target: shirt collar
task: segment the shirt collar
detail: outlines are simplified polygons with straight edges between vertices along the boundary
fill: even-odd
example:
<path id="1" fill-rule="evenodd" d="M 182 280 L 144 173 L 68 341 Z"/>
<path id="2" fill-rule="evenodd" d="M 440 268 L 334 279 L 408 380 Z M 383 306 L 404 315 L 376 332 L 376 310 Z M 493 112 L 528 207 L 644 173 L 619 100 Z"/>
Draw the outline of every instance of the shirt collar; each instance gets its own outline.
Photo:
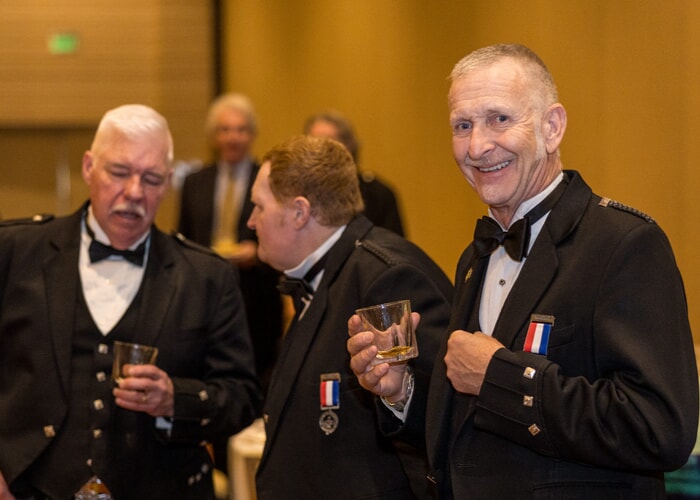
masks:
<path id="1" fill-rule="evenodd" d="M 533 208 L 550 194 L 564 179 L 564 173 L 562 171 L 545 189 L 536 195 L 522 203 L 517 209 L 512 219 L 511 225 L 522 218 Z M 490 208 L 488 210 L 488 214 L 501 225 L 494 216 Z M 505 230 L 508 228 L 501 227 Z"/>
<path id="2" fill-rule="evenodd" d="M 291 278 L 297 278 L 301 279 L 315 263 L 322 258 L 338 240 L 341 236 L 347 226 L 346 224 L 340 227 L 314 251 L 303 260 L 300 264 L 293 268 L 283 271 L 285 275 Z"/>

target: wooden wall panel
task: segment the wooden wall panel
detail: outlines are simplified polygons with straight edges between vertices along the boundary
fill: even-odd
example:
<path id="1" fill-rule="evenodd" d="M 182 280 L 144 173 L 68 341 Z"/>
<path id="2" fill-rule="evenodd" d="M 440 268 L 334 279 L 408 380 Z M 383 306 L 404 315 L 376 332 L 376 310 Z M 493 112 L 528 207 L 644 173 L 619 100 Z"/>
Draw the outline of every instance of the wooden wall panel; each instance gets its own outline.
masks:
<path id="1" fill-rule="evenodd" d="M 11 1 L 0 2 L 0 79 L 3 88 L 0 97 L 0 123 L 9 124 L 34 125 L 91 124 L 107 109 L 117 104 L 132 101 L 155 103 L 157 95 L 157 66 L 159 42 L 158 3 L 127 0 L 120 2 L 118 7 L 107 3 L 76 0 L 66 0 L 58 4 L 45 0 L 31 0 Z M 53 55 L 49 53 L 47 44 L 50 36 L 60 32 L 73 32 L 79 37 L 80 45 L 75 54 Z"/>
<path id="2" fill-rule="evenodd" d="M 176 159 L 188 161 L 208 156 L 202 125 L 206 110 L 213 95 L 214 79 L 212 2 L 200 0 L 124 0 L 117 3 L 85 0 L 65 0 L 59 4 L 49 0 L 3 0 L 0 4 L 0 150 L 4 159 L 0 166 L 0 214 L 5 217 L 22 216 L 36 212 L 64 213 L 74 209 L 85 199 L 86 193 L 80 173 L 82 153 L 89 148 L 96 125 L 106 110 L 125 103 L 143 103 L 154 107 L 168 118 L 174 136 Z M 79 37 L 79 49 L 73 54 L 51 55 L 46 44 L 50 36 L 60 32 L 73 32 Z M 173 192 L 166 199 L 157 219 L 159 225 L 168 231 L 176 226 L 177 193 Z"/>

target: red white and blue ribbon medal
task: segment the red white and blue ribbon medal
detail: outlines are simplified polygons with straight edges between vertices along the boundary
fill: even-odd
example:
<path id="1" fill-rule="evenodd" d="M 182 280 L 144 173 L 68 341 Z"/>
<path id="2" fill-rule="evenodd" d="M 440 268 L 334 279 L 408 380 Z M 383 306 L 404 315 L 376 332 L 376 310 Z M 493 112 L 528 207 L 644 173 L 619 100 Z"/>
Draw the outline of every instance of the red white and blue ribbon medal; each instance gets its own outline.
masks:
<path id="1" fill-rule="evenodd" d="M 339 394 L 340 374 L 338 372 L 321 374 L 320 379 L 320 407 L 322 413 L 319 419 L 319 425 L 321 429 L 326 435 L 330 435 L 337 429 L 339 421 L 338 415 L 333 410 L 340 409 Z"/>
<path id="2" fill-rule="evenodd" d="M 530 323 L 523 349 L 526 352 L 530 352 L 535 354 L 546 355 L 551 331 L 554 323 L 554 316 L 546 315 L 533 314 L 530 319 Z"/>

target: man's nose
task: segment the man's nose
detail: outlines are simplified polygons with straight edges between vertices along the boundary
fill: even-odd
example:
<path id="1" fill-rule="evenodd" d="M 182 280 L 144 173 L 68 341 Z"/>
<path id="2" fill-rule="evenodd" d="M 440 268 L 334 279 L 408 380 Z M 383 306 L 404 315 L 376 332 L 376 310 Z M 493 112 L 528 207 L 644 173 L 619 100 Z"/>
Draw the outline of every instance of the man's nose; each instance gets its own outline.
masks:
<path id="1" fill-rule="evenodd" d="M 141 176 L 136 174 L 130 176 L 127 180 L 125 187 L 125 194 L 129 197 L 133 199 L 140 199 L 143 195 L 143 186 Z"/>
<path id="2" fill-rule="evenodd" d="M 482 158 L 494 149 L 493 134 L 486 126 L 480 125 L 475 125 L 472 130 L 469 140 L 469 145 L 467 153 L 470 159 L 475 161 Z"/>

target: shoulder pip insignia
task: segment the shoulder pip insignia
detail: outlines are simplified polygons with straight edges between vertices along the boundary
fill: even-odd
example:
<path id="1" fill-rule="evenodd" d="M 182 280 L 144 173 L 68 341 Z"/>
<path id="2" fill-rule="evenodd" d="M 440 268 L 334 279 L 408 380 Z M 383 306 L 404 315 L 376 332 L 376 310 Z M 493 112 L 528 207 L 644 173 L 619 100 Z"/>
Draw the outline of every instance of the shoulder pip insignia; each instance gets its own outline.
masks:
<path id="1" fill-rule="evenodd" d="M 170 234 L 177 242 L 186 247 L 195 250 L 212 255 L 221 257 L 210 248 L 201 245 L 192 240 L 191 240 L 186 237 L 180 232 L 175 231 Z"/>
<path id="2" fill-rule="evenodd" d="M 41 224 L 45 223 L 54 219 L 54 215 L 50 214 L 37 214 L 30 217 L 16 219 L 0 220 L 0 227 L 20 225 Z"/>
<path id="3" fill-rule="evenodd" d="M 362 248 L 368 251 L 377 257 L 384 262 L 389 265 L 394 265 L 399 264 L 397 260 L 381 247 L 370 241 L 364 240 L 356 240 L 355 244 L 356 248 Z"/>
<path id="4" fill-rule="evenodd" d="M 604 197 L 599 201 L 599 206 L 606 207 L 614 208 L 634 215 L 643 219 L 649 223 L 655 223 L 655 221 L 652 217 L 637 209 L 628 206 L 616 201 L 609 199 L 611 198 Z"/>

